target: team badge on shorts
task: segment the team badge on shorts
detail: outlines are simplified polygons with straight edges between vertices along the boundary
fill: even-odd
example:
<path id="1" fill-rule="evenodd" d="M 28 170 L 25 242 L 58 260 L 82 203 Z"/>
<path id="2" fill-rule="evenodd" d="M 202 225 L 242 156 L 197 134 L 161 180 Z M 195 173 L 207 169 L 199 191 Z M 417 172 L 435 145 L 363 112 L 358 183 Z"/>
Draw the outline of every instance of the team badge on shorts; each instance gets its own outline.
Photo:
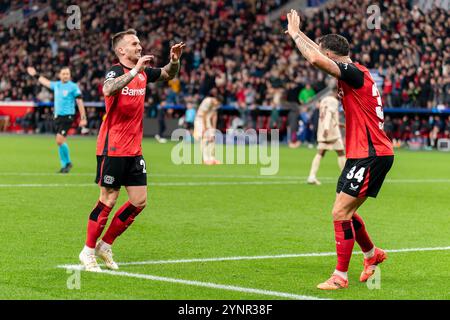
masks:
<path id="1" fill-rule="evenodd" d="M 107 175 L 105 175 L 103 179 L 104 183 L 106 184 L 110 184 L 110 185 L 114 183 L 115 179 L 114 177 Z"/>

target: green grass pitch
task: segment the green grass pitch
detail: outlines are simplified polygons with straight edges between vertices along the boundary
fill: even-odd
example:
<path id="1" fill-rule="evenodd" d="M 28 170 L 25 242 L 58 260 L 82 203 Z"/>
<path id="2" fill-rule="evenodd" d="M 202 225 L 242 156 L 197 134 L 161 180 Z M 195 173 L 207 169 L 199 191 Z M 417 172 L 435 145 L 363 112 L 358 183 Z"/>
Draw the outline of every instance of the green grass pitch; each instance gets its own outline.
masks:
<path id="1" fill-rule="evenodd" d="M 56 175 L 59 165 L 54 138 L 50 136 L 20 136 L 2 135 L 0 139 L 0 206 L 1 210 L 0 299 L 283 299 L 301 297 L 336 299 L 450 299 L 450 153 L 397 151 L 394 165 L 377 199 L 369 199 L 359 211 L 376 245 L 386 249 L 442 248 L 441 250 L 396 252 L 389 253 L 389 259 L 381 265 L 380 289 L 371 289 L 357 280 L 362 267 L 362 254 L 353 255 L 349 271 L 350 289 L 333 292 L 320 291 L 314 287 L 329 276 L 335 265 L 335 255 L 314 256 L 270 257 L 287 254 L 325 253 L 334 251 L 334 238 L 330 213 L 334 199 L 338 168 L 335 154 L 327 153 L 319 173 L 324 185 L 311 186 L 304 183 L 315 150 L 303 147 L 298 150 L 280 146 L 280 171 L 275 177 L 260 177 L 258 165 L 223 165 L 219 166 L 175 165 L 169 160 L 173 143 L 160 144 L 145 138 L 143 145 L 149 176 L 149 205 L 130 228 L 113 246 L 117 262 L 161 261 L 184 259 L 201 259 L 195 262 L 130 264 L 121 266 L 122 274 L 93 274 L 68 270 L 56 266 L 78 263 L 78 254 L 84 243 L 87 218 L 98 197 L 99 189 L 93 182 L 96 166 L 94 138 L 70 137 L 69 142 L 74 168 L 69 175 Z M 206 261 L 202 258 L 270 256 L 258 259 Z M 118 204 L 125 202 L 126 195 L 123 189 Z"/>

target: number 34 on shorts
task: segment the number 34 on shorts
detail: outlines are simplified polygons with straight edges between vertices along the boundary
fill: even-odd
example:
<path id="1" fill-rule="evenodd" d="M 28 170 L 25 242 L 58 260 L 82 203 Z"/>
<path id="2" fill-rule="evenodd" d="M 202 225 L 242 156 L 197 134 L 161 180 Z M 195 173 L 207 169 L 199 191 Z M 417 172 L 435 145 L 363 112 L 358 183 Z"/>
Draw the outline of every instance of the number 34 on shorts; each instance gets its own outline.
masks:
<path id="1" fill-rule="evenodd" d="M 357 168 L 356 166 L 353 166 L 350 170 L 348 174 L 346 176 L 347 179 L 350 180 L 354 179 L 358 181 L 358 183 L 361 183 L 364 179 L 364 173 L 366 169 L 365 167 L 361 167 L 355 174 L 355 172 Z"/>
<path id="2" fill-rule="evenodd" d="M 387 174 L 392 166 L 393 162 L 394 156 L 371 156 L 371 157 L 359 159 L 348 159 L 339 179 L 337 187 L 337 193 L 343 192 L 355 197 L 376 197 L 382 185 Z"/>

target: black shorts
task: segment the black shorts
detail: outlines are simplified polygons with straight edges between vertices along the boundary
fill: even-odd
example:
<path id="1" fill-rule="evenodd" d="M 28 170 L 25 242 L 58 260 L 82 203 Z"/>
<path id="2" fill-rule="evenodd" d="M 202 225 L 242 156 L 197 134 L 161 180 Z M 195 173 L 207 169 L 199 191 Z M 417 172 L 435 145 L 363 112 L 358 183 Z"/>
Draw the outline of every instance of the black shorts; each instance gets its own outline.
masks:
<path id="1" fill-rule="evenodd" d="M 185 122 L 185 129 L 190 130 L 194 129 L 194 123 L 192 122 Z"/>
<path id="2" fill-rule="evenodd" d="M 68 115 L 66 116 L 56 116 L 55 119 L 55 125 L 56 133 L 59 134 L 63 135 L 65 137 L 67 136 L 67 132 L 68 132 L 72 125 L 74 120 L 74 116 L 72 115 Z"/>
<path id="3" fill-rule="evenodd" d="M 347 159 L 345 166 L 338 181 L 336 192 L 338 193 L 343 192 L 354 197 L 376 197 L 382 185 L 387 174 L 392 166 L 394 160 L 394 156 L 371 156 L 371 157 L 359 159 Z"/>
<path id="4" fill-rule="evenodd" d="M 119 157 L 101 156 L 97 156 L 97 173 L 95 181 L 99 186 L 114 188 L 119 188 L 122 186 L 147 186 L 146 164 L 144 158 L 141 156 Z"/>

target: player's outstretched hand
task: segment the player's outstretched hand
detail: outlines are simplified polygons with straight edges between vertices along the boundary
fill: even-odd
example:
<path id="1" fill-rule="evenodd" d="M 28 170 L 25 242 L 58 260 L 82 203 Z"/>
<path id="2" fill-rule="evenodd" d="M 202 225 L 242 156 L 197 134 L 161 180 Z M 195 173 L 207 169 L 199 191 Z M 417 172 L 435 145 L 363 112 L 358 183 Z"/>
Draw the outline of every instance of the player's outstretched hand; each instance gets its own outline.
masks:
<path id="1" fill-rule="evenodd" d="M 285 31 L 285 33 L 291 35 L 289 36 L 293 37 L 300 32 L 300 18 L 296 10 L 292 9 L 291 9 L 289 13 L 287 14 L 288 24 L 288 30 Z"/>
<path id="2" fill-rule="evenodd" d="M 33 77 L 36 76 L 37 72 L 35 68 L 33 67 L 27 67 L 27 71 L 29 75 Z"/>
<path id="3" fill-rule="evenodd" d="M 180 58 L 182 54 L 182 52 L 186 45 L 182 42 L 180 42 L 171 47 L 170 53 L 170 57 L 171 61 L 178 61 Z"/>
<path id="4" fill-rule="evenodd" d="M 150 65 L 151 61 L 155 60 L 153 55 L 143 55 L 138 61 L 135 67 L 139 73 L 140 72 L 144 70 L 144 69 Z"/>

